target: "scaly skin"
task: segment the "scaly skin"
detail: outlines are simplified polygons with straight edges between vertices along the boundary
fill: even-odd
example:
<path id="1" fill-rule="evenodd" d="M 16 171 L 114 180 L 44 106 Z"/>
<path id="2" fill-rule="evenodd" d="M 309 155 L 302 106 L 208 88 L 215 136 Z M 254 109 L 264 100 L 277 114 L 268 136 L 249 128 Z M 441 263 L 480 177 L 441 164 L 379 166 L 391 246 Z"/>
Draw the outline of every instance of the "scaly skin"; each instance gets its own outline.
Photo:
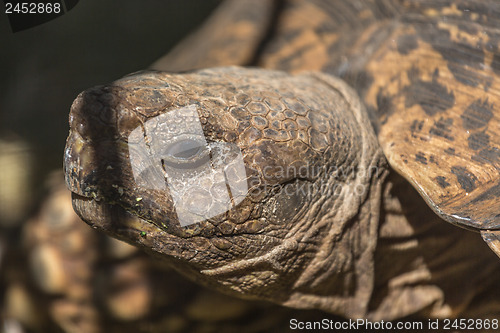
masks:
<path id="1" fill-rule="evenodd" d="M 72 129 L 65 155 L 66 182 L 74 194 L 74 206 L 81 217 L 92 225 L 127 241 L 138 244 L 172 262 L 178 268 L 198 280 L 222 290 L 252 298 L 262 298 L 297 307 L 316 307 L 353 316 L 364 316 L 372 285 L 373 256 L 380 209 L 381 184 L 385 174 L 386 166 L 363 108 L 353 91 L 339 80 L 318 74 L 308 74 L 292 77 L 280 72 L 223 68 L 182 75 L 172 75 L 151 72 L 129 76 L 108 86 L 94 89 L 81 94 L 74 103 L 70 117 Z M 242 151 L 249 187 L 248 195 L 236 208 L 205 221 L 182 228 L 178 223 L 168 190 L 152 190 L 137 185 L 131 168 L 128 140 L 130 133 L 151 117 L 167 113 L 171 110 L 194 104 L 197 108 L 207 142 L 232 142 Z M 344 285 L 361 285 L 345 296 Z M 155 140 L 146 132 L 146 142 Z M 319 93 L 313 100 L 312 88 Z"/>

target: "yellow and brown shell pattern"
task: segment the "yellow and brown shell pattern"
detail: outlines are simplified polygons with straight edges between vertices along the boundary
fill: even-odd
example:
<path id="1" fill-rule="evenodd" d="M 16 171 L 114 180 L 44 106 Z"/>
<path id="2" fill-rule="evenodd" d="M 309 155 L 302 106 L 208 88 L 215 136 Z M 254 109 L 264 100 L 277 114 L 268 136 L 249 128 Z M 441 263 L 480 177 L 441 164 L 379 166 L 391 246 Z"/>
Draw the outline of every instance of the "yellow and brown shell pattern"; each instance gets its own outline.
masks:
<path id="1" fill-rule="evenodd" d="M 355 87 L 365 102 L 377 132 L 379 141 L 391 166 L 411 183 L 438 215 L 447 221 L 462 227 L 480 231 L 485 241 L 500 257 L 500 140 L 500 1 L 445 0 L 311 1 L 290 0 L 281 2 L 281 9 L 269 37 L 261 46 L 255 65 L 294 72 L 317 70 L 340 76 Z"/>

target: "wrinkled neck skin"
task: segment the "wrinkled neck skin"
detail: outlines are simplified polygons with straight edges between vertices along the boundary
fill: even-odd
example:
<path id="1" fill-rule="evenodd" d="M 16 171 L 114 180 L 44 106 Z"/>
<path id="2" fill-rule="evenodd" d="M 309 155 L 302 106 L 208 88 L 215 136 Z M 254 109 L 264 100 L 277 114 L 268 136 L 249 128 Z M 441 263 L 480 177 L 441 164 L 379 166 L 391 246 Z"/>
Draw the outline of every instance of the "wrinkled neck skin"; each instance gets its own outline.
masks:
<path id="1" fill-rule="evenodd" d="M 374 255 L 377 243 L 383 182 L 387 175 L 385 160 L 377 147 L 371 147 L 367 153 L 372 157 L 362 161 L 356 161 L 358 170 L 371 170 L 367 173 L 364 171 L 360 172 L 344 185 L 347 190 L 339 198 L 328 197 L 312 206 L 308 218 L 310 223 L 304 222 L 308 230 L 305 238 L 301 238 L 302 243 L 315 245 L 313 254 L 304 266 L 299 276 L 292 284 L 289 298 L 282 303 L 288 306 L 302 308 L 316 308 L 349 318 L 367 317 L 369 302 L 373 292 L 375 268 Z M 336 179 L 330 180 L 335 183 Z"/>
<path id="2" fill-rule="evenodd" d="M 383 185 L 382 206 L 377 245 L 374 258 L 375 270 L 374 290 L 368 308 L 367 317 L 373 320 L 394 320 L 413 315 L 428 318 L 497 318 L 499 314 L 498 301 L 500 290 L 498 283 L 500 268 L 497 257 L 491 252 L 478 233 L 457 227 L 439 218 L 424 201 L 413 187 L 402 176 L 392 171 Z"/>
<path id="3" fill-rule="evenodd" d="M 263 299 L 296 308 L 319 309 L 347 317 L 357 318 L 366 316 L 374 282 L 374 254 L 377 242 L 383 181 L 387 174 L 385 159 L 377 146 L 372 145 L 374 141 L 359 146 L 365 149 L 360 160 L 355 160 L 349 165 L 341 165 L 338 170 L 359 170 L 340 182 L 338 177 L 332 176 L 315 184 L 316 188 L 342 189 L 341 194 L 314 196 L 303 215 L 290 217 L 293 221 L 293 226 L 281 243 L 262 256 L 229 263 L 213 269 L 200 270 L 202 280 L 216 280 L 221 290 L 241 297 Z"/>

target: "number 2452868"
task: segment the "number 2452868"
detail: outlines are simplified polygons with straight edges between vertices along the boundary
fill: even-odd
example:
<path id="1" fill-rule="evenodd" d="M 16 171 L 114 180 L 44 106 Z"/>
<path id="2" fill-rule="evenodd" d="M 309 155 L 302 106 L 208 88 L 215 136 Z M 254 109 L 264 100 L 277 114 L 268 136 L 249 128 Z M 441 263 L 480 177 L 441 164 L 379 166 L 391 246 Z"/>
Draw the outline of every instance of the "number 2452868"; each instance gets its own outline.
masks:
<path id="1" fill-rule="evenodd" d="M 27 2 L 25 3 L 5 3 L 5 13 L 8 14 L 50 14 L 54 13 L 57 14 L 61 12 L 62 8 L 60 3 L 38 3 Z"/>

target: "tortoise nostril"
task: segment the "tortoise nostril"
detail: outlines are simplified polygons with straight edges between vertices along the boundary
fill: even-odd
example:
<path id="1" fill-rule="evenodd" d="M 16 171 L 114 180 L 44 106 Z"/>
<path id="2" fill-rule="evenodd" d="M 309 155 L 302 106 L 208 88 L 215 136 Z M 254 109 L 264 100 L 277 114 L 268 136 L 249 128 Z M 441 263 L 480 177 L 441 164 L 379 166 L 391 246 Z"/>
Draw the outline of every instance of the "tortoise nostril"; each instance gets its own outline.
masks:
<path id="1" fill-rule="evenodd" d="M 119 138 L 116 126 L 116 103 L 117 98 L 114 91 L 111 87 L 104 86 L 90 89 L 80 93 L 73 103 L 71 108 L 69 121 L 70 127 L 76 130 L 85 141 L 95 141 L 115 139 Z"/>

